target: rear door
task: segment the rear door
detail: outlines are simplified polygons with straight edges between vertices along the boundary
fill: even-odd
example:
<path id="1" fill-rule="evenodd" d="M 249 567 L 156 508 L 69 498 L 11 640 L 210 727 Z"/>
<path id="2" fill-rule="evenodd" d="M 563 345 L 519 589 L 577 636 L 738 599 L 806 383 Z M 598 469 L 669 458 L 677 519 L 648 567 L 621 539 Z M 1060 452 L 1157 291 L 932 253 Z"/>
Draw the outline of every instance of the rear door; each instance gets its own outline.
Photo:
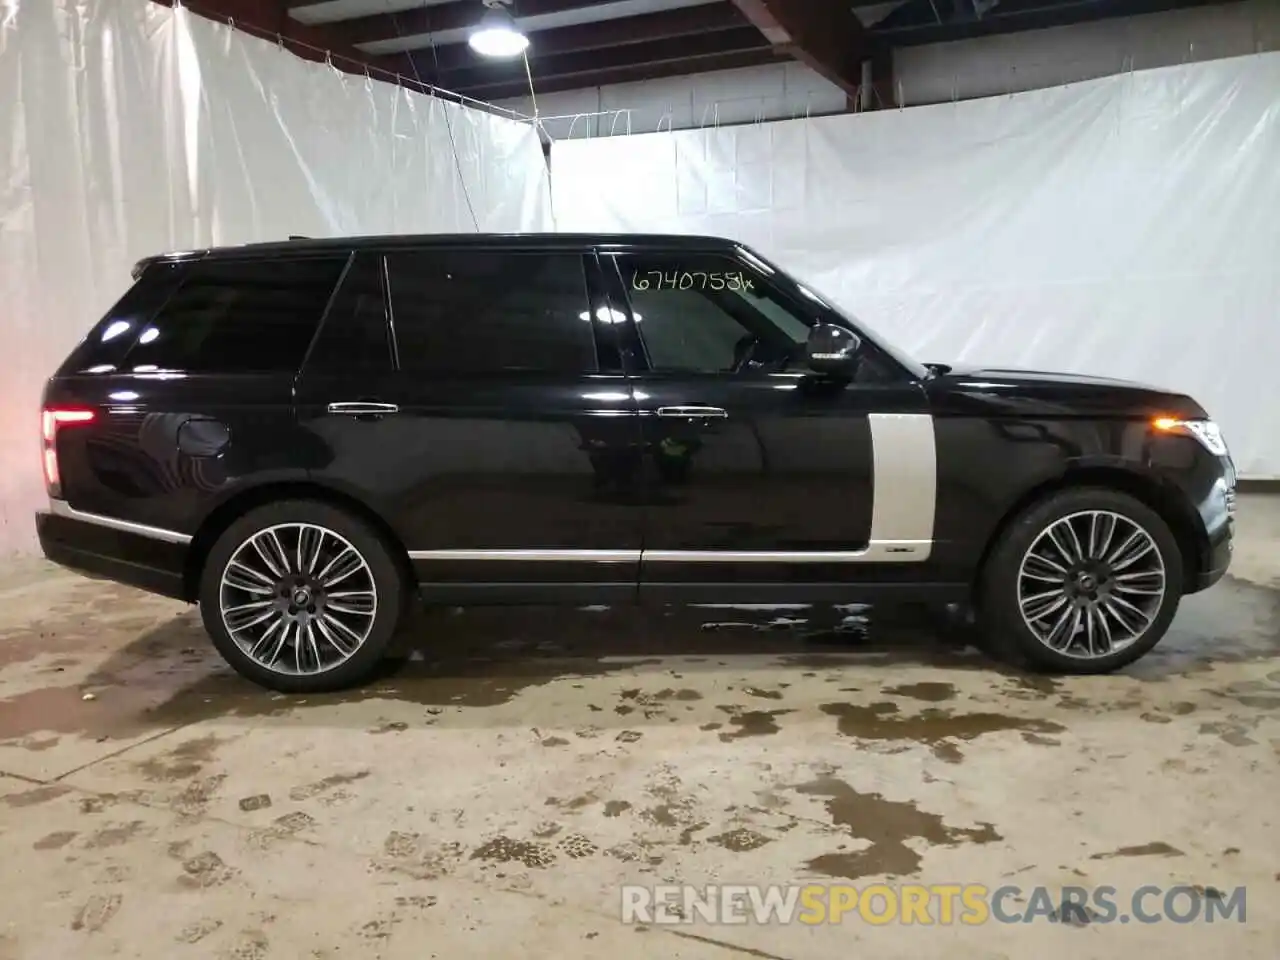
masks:
<path id="1" fill-rule="evenodd" d="M 595 261 L 576 249 L 425 248 L 358 256 L 338 295 L 299 385 L 300 421 L 327 452 L 314 476 L 374 504 L 406 546 L 425 595 L 465 599 L 468 592 L 492 600 L 542 599 L 549 589 L 563 596 L 630 598 L 636 589 L 641 545 L 637 415 L 616 354 L 606 349 L 613 331 L 603 310 L 604 296 L 588 289 L 588 269 Z"/>

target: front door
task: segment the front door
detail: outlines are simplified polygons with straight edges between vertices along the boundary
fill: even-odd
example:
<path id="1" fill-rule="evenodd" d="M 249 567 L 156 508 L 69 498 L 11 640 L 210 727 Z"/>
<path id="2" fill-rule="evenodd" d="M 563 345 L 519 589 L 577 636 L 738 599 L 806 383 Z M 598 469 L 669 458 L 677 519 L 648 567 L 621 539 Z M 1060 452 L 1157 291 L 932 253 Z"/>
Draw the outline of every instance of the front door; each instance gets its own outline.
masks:
<path id="1" fill-rule="evenodd" d="M 638 420 L 621 370 L 602 362 L 595 332 L 603 312 L 588 293 L 582 251 L 426 247 L 358 256 L 337 295 L 299 386 L 301 421 L 326 440 L 327 462 L 316 464 L 315 476 L 328 484 L 351 489 L 383 512 L 406 547 L 425 596 L 452 601 L 517 601 L 558 591 L 562 598 L 631 599 L 638 580 L 642 511 L 638 505 Z"/>
<path id="2" fill-rule="evenodd" d="M 804 365 L 804 344 L 811 324 L 834 319 L 828 307 L 799 295 L 792 285 L 747 260 L 722 254 L 618 253 L 602 257 L 617 266 L 612 276 L 632 342 L 633 389 L 643 428 L 647 487 L 642 592 L 664 598 L 708 595 L 708 585 L 733 586 L 744 599 L 767 599 L 770 586 L 796 597 L 794 586 L 804 584 L 813 600 L 847 597 L 848 582 L 928 557 L 933 524 L 935 475 L 933 428 L 922 386 L 869 346 L 853 383 L 815 377 Z"/>

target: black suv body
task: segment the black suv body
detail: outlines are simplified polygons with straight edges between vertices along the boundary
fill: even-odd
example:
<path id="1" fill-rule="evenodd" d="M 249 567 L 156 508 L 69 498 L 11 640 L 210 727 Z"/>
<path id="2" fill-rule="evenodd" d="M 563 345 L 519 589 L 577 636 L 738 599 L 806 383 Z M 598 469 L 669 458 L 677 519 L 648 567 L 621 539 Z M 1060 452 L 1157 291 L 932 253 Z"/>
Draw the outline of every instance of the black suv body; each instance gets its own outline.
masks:
<path id="1" fill-rule="evenodd" d="M 1138 658 L 1164 634 L 1181 598 L 1221 578 L 1230 560 L 1236 474 L 1217 427 L 1190 397 L 1150 387 L 1076 375 L 924 365 L 902 354 L 761 256 L 729 240 L 681 236 L 477 235 L 298 241 L 167 255 L 139 263 L 133 286 L 48 381 L 43 408 L 44 469 L 51 505 L 36 518 L 45 555 L 70 567 L 199 604 L 210 635 L 233 667 L 264 685 L 294 691 L 343 686 L 365 679 L 381 657 L 411 596 L 452 604 L 497 603 L 971 601 L 990 636 L 1044 668 L 1090 672 L 1108 671 Z"/>

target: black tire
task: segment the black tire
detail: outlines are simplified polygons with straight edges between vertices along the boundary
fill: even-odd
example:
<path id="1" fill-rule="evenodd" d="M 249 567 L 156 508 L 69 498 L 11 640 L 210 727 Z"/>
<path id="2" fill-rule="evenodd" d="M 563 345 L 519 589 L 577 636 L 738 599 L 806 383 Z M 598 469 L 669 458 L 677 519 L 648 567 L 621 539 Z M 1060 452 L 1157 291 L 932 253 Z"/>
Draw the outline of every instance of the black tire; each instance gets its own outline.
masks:
<path id="1" fill-rule="evenodd" d="M 1139 659 L 1154 647 L 1166 633 L 1179 607 L 1183 583 L 1183 557 L 1177 540 L 1161 516 L 1131 495 L 1105 488 L 1083 487 L 1060 490 L 1026 508 L 1004 531 L 987 559 L 978 587 L 978 622 L 995 652 L 1040 670 L 1071 674 L 1102 674 L 1112 672 Z M 1020 608 L 1018 589 L 1023 559 L 1041 534 L 1057 521 L 1088 511 L 1106 511 L 1117 515 L 1145 530 L 1156 546 L 1164 565 L 1164 594 L 1153 605 L 1153 616 L 1145 630 L 1132 643 L 1108 655 L 1074 656 L 1051 648 L 1025 621 Z"/>
<path id="2" fill-rule="evenodd" d="M 377 670 L 399 624 L 406 605 L 407 590 L 402 571 L 386 541 L 365 522 L 332 505 L 315 501 L 293 500 L 269 504 L 250 511 L 230 525 L 216 541 L 205 562 L 199 589 L 199 604 L 204 625 L 221 655 L 240 675 L 268 689 L 291 693 L 325 692 L 350 688 L 369 680 Z M 251 657 L 232 635 L 224 620 L 220 604 L 223 574 L 236 551 L 253 536 L 276 525 L 305 524 L 322 528 L 340 538 L 356 551 L 367 567 L 372 585 L 372 623 L 362 643 L 348 657 L 319 673 L 290 673 L 268 667 Z M 325 652 L 333 656 L 338 647 L 325 647 Z"/>

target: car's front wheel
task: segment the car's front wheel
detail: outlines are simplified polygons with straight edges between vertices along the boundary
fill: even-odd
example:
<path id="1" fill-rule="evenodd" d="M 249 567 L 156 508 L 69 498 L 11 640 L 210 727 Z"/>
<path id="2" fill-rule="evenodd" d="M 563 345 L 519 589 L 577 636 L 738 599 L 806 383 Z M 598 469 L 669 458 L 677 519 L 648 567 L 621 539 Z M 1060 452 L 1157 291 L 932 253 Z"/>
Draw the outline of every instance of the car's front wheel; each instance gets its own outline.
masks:
<path id="1" fill-rule="evenodd" d="M 1067 673 L 1107 673 L 1133 662 L 1149 651 L 1164 636 L 1178 608 L 1183 580 L 1182 556 L 1176 538 L 1160 515 L 1130 495 L 1102 488 L 1075 488 L 1059 491 L 1025 510 L 1004 532 L 983 569 L 980 591 L 981 626 L 995 634 L 997 646 L 1014 650 L 1036 667 Z"/>
<path id="2" fill-rule="evenodd" d="M 237 672 L 262 686 L 285 692 L 315 692 L 346 688 L 366 680 L 377 668 L 396 629 L 403 606 L 404 579 L 388 545 L 366 523 L 328 504 L 308 501 L 287 501 L 256 508 L 231 524 L 214 545 L 204 566 L 199 598 L 203 623 L 220 653 Z"/>

